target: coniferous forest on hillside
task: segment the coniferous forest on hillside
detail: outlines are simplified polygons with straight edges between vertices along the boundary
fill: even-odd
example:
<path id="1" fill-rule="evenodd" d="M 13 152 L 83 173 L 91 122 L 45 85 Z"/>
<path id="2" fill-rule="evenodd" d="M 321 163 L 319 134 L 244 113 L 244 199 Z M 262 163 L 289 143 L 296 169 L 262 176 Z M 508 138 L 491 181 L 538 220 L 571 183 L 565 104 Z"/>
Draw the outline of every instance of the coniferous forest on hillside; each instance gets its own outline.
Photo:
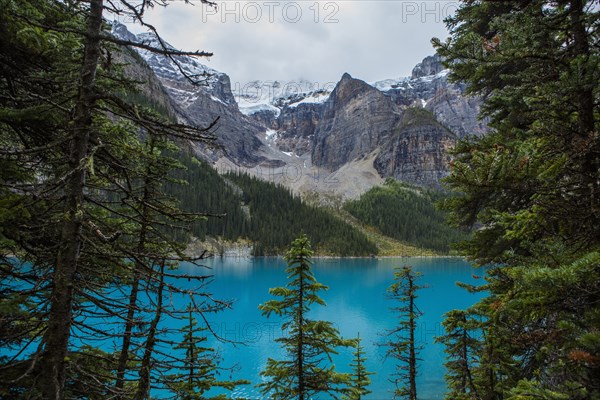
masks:
<path id="1" fill-rule="evenodd" d="M 214 123 L 198 126 L 183 124 L 144 92 L 145 81 L 132 76 L 127 56 L 136 47 L 177 62 L 178 57 L 208 58 L 212 53 L 177 50 L 159 41 L 136 43 L 110 34 L 109 15 L 116 14 L 144 24 L 145 9 L 169 4 L 150 0 L 116 1 L 0 0 L 0 399 L 173 399 L 240 398 L 236 388 L 252 384 L 265 399 L 369 399 L 372 372 L 365 368 L 366 353 L 359 336 L 344 339 L 332 321 L 317 319 L 312 307 L 326 307 L 322 295 L 328 288 L 317 280 L 312 269 L 314 251 L 346 256 L 375 254 L 378 248 L 360 230 L 324 209 L 306 204 L 286 189 L 244 174 L 219 175 L 193 156 L 188 149 L 215 147 Z M 490 122 L 487 135 L 465 137 L 455 145 L 444 195 L 390 180 L 343 207 L 361 223 L 401 240 L 444 252 L 457 239 L 457 250 L 477 267 L 485 267 L 478 285 L 458 283 L 464 290 L 481 296 L 472 306 L 449 311 L 435 341 L 444 345 L 445 399 L 484 400 L 600 400 L 600 10 L 596 0 L 462 1 L 446 20 L 449 38 L 431 40 L 454 80 L 484 99 L 480 116 Z M 187 240 L 193 236 L 244 239 L 254 244 L 255 255 L 285 254 L 287 283 L 270 289 L 268 300 L 256 305 L 265 319 L 276 317 L 284 334 L 271 344 L 279 350 L 263 361 L 259 383 L 236 378 L 236 369 L 209 344 L 215 335 L 207 316 L 236 307 L 210 290 L 214 275 L 201 264 L 208 255 L 186 253 Z M 422 314 L 418 306 L 426 292 L 419 273 L 409 266 L 396 268 L 386 293 L 395 327 L 382 335 L 382 350 L 395 365 L 390 398 L 419 400 L 420 348 L 416 334 Z M 335 354 L 352 354 L 350 365 L 334 365 Z M 199 77 L 181 72 L 193 83 Z"/>
<path id="2" fill-rule="evenodd" d="M 384 185 L 373 188 L 361 196 L 358 200 L 350 201 L 344 204 L 344 208 L 354 216 L 368 225 L 375 227 L 385 235 L 421 247 L 447 253 L 450 249 L 451 244 L 463 241 L 467 235 L 449 226 L 446 222 L 446 215 L 435 206 L 446 196 L 438 191 L 414 187 L 388 178 Z"/>
<path id="3" fill-rule="evenodd" d="M 206 209 L 221 217 L 211 217 L 193 224 L 190 233 L 202 239 L 209 235 L 234 241 L 241 238 L 249 240 L 253 245 L 253 254 L 258 256 L 283 254 L 298 232 L 303 232 L 311 237 L 315 247 L 320 253 L 344 256 L 366 256 L 377 253 L 377 247 L 361 232 L 323 209 L 305 204 L 299 197 L 292 194 L 287 188 L 246 175 L 229 173 L 221 176 L 206 164 L 191 157 L 182 157 L 182 163 L 186 168 L 177 172 L 176 177 L 188 181 L 186 185 L 172 185 L 168 190 L 181 201 L 181 208 L 191 212 L 201 212 Z"/>

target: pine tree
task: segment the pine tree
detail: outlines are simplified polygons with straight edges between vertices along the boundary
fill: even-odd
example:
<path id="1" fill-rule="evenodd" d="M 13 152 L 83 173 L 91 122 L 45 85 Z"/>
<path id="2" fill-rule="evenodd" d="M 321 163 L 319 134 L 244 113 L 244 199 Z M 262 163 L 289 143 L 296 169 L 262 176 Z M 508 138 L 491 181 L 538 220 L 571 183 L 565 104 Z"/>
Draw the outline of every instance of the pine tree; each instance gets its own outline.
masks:
<path id="1" fill-rule="evenodd" d="M 482 327 L 482 346 L 474 381 L 482 398 L 489 399 L 542 397 L 547 398 L 590 399 L 600 396 L 600 385 L 592 377 L 600 374 L 598 293 L 600 233 L 600 182 L 597 177 L 600 166 L 600 97 L 599 10 L 595 1 L 566 0 L 517 2 L 463 1 L 455 15 L 447 20 L 451 35 L 447 41 L 433 40 L 440 54 L 445 58 L 453 79 L 465 82 L 471 93 L 484 96 L 482 115 L 490 120 L 491 133 L 480 138 L 470 138 L 456 145 L 452 170 L 447 182 L 451 189 L 461 194 L 447 202 L 455 223 L 464 227 L 479 227 L 461 248 L 478 264 L 496 264 L 488 272 L 488 296 L 474 307 L 485 322 Z"/>
<path id="2" fill-rule="evenodd" d="M 228 397 L 224 394 L 208 397 L 206 393 L 212 388 L 223 388 L 232 391 L 238 386 L 251 383 L 245 380 L 219 380 L 218 376 L 225 371 L 219 364 L 220 359 L 214 348 L 206 347 L 208 327 L 199 327 L 194 314 L 194 307 L 189 304 L 187 322 L 180 330 L 182 341 L 173 348 L 177 350 L 183 350 L 185 354 L 182 364 L 176 367 L 179 373 L 168 375 L 167 385 L 177 398 L 184 400 L 205 399 L 227 399 Z"/>
<path id="3" fill-rule="evenodd" d="M 258 307 L 267 318 L 273 314 L 283 317 L 285 321 L 282 325 L 282 329 L 287 332 L 287 336 L 276 339 L 288 354 L 288 359 L 282 360 L 268 359 L 266 368 L 260 373 L 267 380 L 259 385 L 262 393 L 276 399 L 290 399 L 307 400 L 314 396 L 329 394 L 334 395 L 343 393 L 350 383 L 350 377 L 346 374 L 338 373 L 332 363 L 332 356 L 337 353 L 336 348 L 352 346 L 352 340 L 343 340 L 331 322 L 310 319 L 308 314 L 313 304 L 325 306 L 325 302 L 317 293 L 328 288 L 317 281 L 311 269 L 312 250 L 307 235 L 302 235 L 293 241 L 290 249 L 286 255 L 288 266 L 286 270 L 289 281 L 286 287 L 273 288 L 268 291 L 282 300 L 270 300 Z"/>
<path id="4" fill-rule="evenodd" d="M 454 399 L 459 400 L 476 399 L 480 398 L 474 380 L 474 370 L 477 365 L 477 357 L 480 353 L 480 341 L 477 335 L 481 325 L 479 321 L 474 320 L 472 315 L 467 311 L 457 310 L 453 310 L 445 314 L 445 319 L 443 323 L 445 330 L 445 334 L 435 339 L 436 341 L 445 345 L 446 360 L 445 365 L 447 373 L 445 378 L 448 386 L 448 390 L 445 397 L 450 400 Z"/>
<path id="5" fill-rule="evenodd" d="M 113 298 L 106 293 L 121 293 L 130 281 L 130 260 L 135 260 L 148 278 L 157 259 L 175 257 L 174 246 L 159 246 L 158 233 L 141 254 L 131 250 L 131 236 L 142 224 L 149 223 L 153 232 L 159 232 L 167 222 L 162 216 L 141 223 L 132 204 L 123 199 L 132 199 L 131 185 L 145 178 L 136 165 L 140 153 L 128 150 L 144 147 L 147 138 L 168 141 L 175 138 L 211 143 L 211 136 L 204 130 L 173 123 L 155 113 L 124 100 L 138 85 L 124 75 L 122 66 L 110 62 L 113 54 L 123 51 L 120 45 L 136 45 L 109 36 L 102 18 L 106 9 L 118 5 L 100 0 L 67 3 L 42 0 L 28 0 L 23 2 L 1 1 L 0 13 L 3 42 L 0 88 L 1 173 L 0 236 L 3 290 L 2 318 L 10 321 L 2 346 L 11 345 L 18 357 L 1 357 L 0 391 L 10 397 L 62 399 L 86 387 L 89 393 L 103 397 L 121 395 L 110 384 L 114 379 L 114 358 L 88 346 L 89 339 L 114 339 L 115 333 L 97 327 L 94 318 L 120 319 L 129 313 L 123 299 Z M 146 46 L 147 50 L 169 56 L 185 53 Z M 167 213 L 175 219 L 184 220 L 188 217 L 172 207 Z"/>
<path id="6" fill-rule="evenodd" d="M 417 387 L 416 383 L 418 355 L 420 348 L 416 343 L 415 337 L 417 320 L 422 314 L 416 305 L 417 293 L 423 286 L 417 286 L 416 281 L 421 274 L 413 271 L 411 267 L 397 268 L 394 275 L 395 281 L 388 289 L 388 298 L 398 304 L 390 309 L 395 313 L 398 320 L 396 327 L 386 333 L 387 338 L 383 345 L 387 347 L 386 356 L 396 360 L 396 371 L 390 380 L 395 384 L 394 398 L 405 398 L 411 400 L 417 400 Z"/>
<path id="7" fill-rule="evenodd" d="M 352 369 L 350 381 L 351 383 L 348 394 L 342 398 L 346 400 L 361 400 L 363 396 L 370 394 L 371 392 L 367 387 L 371 384 L 371 380 L 369 376 L 374 374 L 374 372 L 368 372 L 365 365 L 366 358 L 365 357 L 365 352 L 361 344 L 360 333 L 355 340 L 355 350 L 353 354 L 354 358 L 350 366 Z"/>

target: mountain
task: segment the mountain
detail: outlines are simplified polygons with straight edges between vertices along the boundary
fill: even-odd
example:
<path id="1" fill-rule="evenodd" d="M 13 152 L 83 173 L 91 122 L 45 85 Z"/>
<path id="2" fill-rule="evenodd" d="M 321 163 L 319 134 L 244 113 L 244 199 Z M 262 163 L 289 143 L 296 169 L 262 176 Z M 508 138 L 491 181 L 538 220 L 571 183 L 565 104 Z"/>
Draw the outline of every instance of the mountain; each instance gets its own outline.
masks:
<path id="1" fill-rule="evenodd" d="M 399 180 L 425 186 L 436 186 L 447 173 L 447 167 L 451 160 L 448 152 L 454 145 L 456 141 L 456 136 L 438 121 L 430 111 L 419 108 L 408 108 L 402 114 L 400 120 L 396 123 L 390 136 L 381 147 L 377 156 L 374 161 L 374 166 L 381 176 L 393 177 Z"/>
<path id="2" fill-rule="evenodd" d="M 413 68 L 411 77 L 394 80 L 387 80 L 376 82 L 372 84 L 391 98 L 394 103 L 401 107 L 419 106 L 433 113 L 436 119 L 460 138 L 470 135 L 480 136 L 486 133 L 487 129 L 486 121 L 479 120 L 478 116 L 482 102 L 480 98 L 476 97 L 465 96 L 466 85 L 459 83 L 450 83 L 448 79 L 449 70 L 444 68 L 440 56 L 435 55 L 427 57 Z"/>
<path id="3" fill-rule="evenodd" d="M 251 167 L 267 159 L 261 153 L 261 149 L 264 145 L 258 136 L 265 130 L 261 125 L 240 112 L 231 91 L 230 78 L 225 74 L 203 65 L 196 58 L 185 56 L 174 56 L 173 60 L 146 50 L 135 48 L 138 53 L 154 72 L 171 100 L 178 118 L 182 122 L 200 127 L 208 127 L 216 118 L 220 118 L 214 132 L 218 138 L 218 142 L 222 147 L 222 151 L 204 148 L 196 148 L 197 152 L 205 159 L 214 162 L 221 157 L 225 157 L 239 165 Z M 125 25 L 114 21 L 112 29 L 113 35 L 127 40 L 161 48 L 161 44 L 153 34 L 145 33 L 136 35 L 128 31 Z M 179 68 L 199 82 L 192 82 L 181 73 Z"/>
<path id="4" fill-rule="evenodd" d="M 477 118 L 481 102 L 478 98 L 465 96 L 465 85 L 448 82 L 448 73 L 438 56 L 429 56 L 414 68 L 410 77 L 378 81 L 370 84 L 345 73 L 337 83 L 321 85 L 302 80 L 291 82 L 276 81 L 264 82 L 257 81 L 233 88 L 227 74 L 212 69 L 190 57 L 174 57 L 177 62 L 141 49 L 139 54 L 154 72 L 170 99 L 179 120 L 199 126 L 207 126 L 219 117 L 215 132 L 223 151 L 199 147 L 195 149 L 198 155 L 223 172 L 243 172 L 284 185 L 300 194 L 316 193 L 329 198 L 353 199 L 390 176 L 416 185 L 436 187 L 447 173 L 450 160 L 447 152 L 459 138 L 471 135 L 484 135 L 487 124 Z M 113 34 L 130 40 L 158 46 L 158 40 L 151 34 L 132 35 L 123 24 L 113 23 Z M 190 75 L 201 78 L 202 84 L 196 85 L 181 75 L 180 68 Z"/>

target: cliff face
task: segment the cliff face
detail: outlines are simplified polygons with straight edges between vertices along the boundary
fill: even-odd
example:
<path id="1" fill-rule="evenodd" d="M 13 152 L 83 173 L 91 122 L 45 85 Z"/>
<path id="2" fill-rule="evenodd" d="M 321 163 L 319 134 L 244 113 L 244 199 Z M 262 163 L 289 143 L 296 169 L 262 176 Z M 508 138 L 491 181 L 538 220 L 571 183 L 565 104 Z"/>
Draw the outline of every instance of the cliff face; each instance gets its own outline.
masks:
<path id="1" fill-rule="evenodd" d="M 362 159 L 374 152 L 378 153 L 372 164 L 382 177 L 394 177 L 400 180 L 422 185 L 435 186 L 447 173 L 450 159 L 446 152 L 455 144 L 456 136 L 436 119 L 433 113 L 420 107 L 399 108 L 390 97 L 362 81 L 353 78 L 345 74 L 323 106 L 321 121 L 316 131 L 313 142 L 312 161 L 316 165 L 335 170 L 353 160 Z"/>
<path id="2" fill-rule="evenodd" d="M 278 137 L 278 145 L 281 150 L 288 152 L 292 152 L 300 156 L 311 152 L 314 146 L 314 134 L 321 125 L 323 118 L 323 108 L 322 104 L 309 104 L 300 104 L 295 107 L 287 107 L 279 116 L 276 121 L 275 128 L 281 133 Z"/>
<path id="3" fill-rule="evenodd" d="M 466 88 L 464 84 L 451 83 L 448 79 L 449 71 L 445 69 L 439 56 L 435 55 L 427 57 L 413 69 L 411 77 L 397 80 L 387 80 L 373 83 L 377 87 L 390 97 L 395 104 L 402 108 L 413 106 L 422 107 L 432 112 L 438 120 L 460 138 L 467 136 L 482 136 L 487 130 L 486 121 L 479 121 L 478 116 L 482 102 L 480 98 L 466 95 Z"/>
<path id="4" fill-rule="evenodd" d="M 345 73 L 342 78 L 324 105 L 321 122 L 314 136 L 312 154 L 312 161 L 316 165 L 335 170 L 351 160 L 366 156 L 385 142 L 391 133 L 400 116 L 395 106 L 384 94 L 361 80 L 355 79 Z"/>
<path id="5" fill-rule="evenodd" d="M 444 66 L 442 65 L 442 61 L 440 56 L 436 54 L 436 55 L 426 57 L 422 62 L 416 65 L 413 69 L 411 74 L 411 78 L 414 79 L 420 78 L 428 76 L 433 76 L 438 74 L 444 70 Z"/>
<path id="6" fill-rule="evenodd" d="M 460 138 L 468 136 L 482 136 L 487 132 L 488 128 L 486 119 L 480 120 L 478 116 L 483 101 L 479 97 L 463 96 L 465 89 L 463 85 L 453 84 L 448 84 L 439 88 L 426 104 L 425 108 L 433 113 L 438 121 L 448 128 Z"/>
<path id="7" fill-rule="evenodd" d="M 427 186 L 437 186 L 440 179 L 447 175 L 450 158 L 448 152 L 456 142 L 456 136 L 436 120 L 433 114 L 426 110 L 411 107 L 404 112 L 399 122 L 395 127 L 389 140 L 384 144 L 374 162 L 374 166 L 381 176 L 391 176 L 399 180 Z"/>

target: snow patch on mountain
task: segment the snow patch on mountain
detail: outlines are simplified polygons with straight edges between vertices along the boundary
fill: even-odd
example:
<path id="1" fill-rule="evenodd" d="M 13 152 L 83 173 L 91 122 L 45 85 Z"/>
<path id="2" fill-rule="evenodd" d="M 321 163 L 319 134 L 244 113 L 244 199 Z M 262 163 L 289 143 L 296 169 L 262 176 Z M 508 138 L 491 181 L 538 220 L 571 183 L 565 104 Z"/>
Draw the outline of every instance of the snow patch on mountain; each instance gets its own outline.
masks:
<path id="1" fill-rule="evenodd" d="M 450 72 L 450 69 L 445 69 L 435 74 L 417 77 L 416 78 L 410 77 L 403 77 L 395 79 L 386 79 L 370 83 L 370 85 L 383 92 L 386 92 L 392 90 L 409 90 L 422 85 L 431 83 L 440 80 L 447 80 L 447 77 Z"/>
<path id="2" fill-rule="evenodd" d="M 238 107 L 242 113 L 248 116 L 255 114 L 259 112 L 269 112 L 273 113 L 276 118 L 280 115 L 281 111 L 280 109 L 270 104 L 252 104 L 254 103 L 246 104 L 238 102 Z"/>
<path id="3" fill-rule="evenodd" d="M 381 91 L 387 91 L 393 89 L 404 89 L 405 85 L 411 78 L 405 77 L 406 78 L 391 79 L 387 79 L 371 83 L 370 85 Z"/>
<path id="4" fill-rule="evenodd" d="M 273 142 L 276 140 L 278 133 L 278 132 L 272 129 L 267 129 L 265 133 L 265 138 L 267 141 L 268 142 Z"/>
<path id="5" fill-rule="evenodd" d="M 304 80 L 281 82 L 276 80 L 274 81 L 254 81 L 241 86 L 234 87 L 232 90 L 241 112 L 247 115 L 251 115 L 261 112 L 272 112 L 277 118 L 280 114 L 282 109 L 287 107 L 291 108 L 296 107 L 301 104 L 318 104 L 327 101 L 331 92 L 335 86 L 335 83 L 329 83 L 325 85 Z"/>
<path id="6" fill-rule="evenodd" d="M 221 77 L 224 74 L 199 62 L 195 57 L 182 55 L 183 56 L 168 56 L 150 51 L 150 50 L 137 47 L 132 47 L 148 64 L 158 77 L 176 81 L 186 80 L 185 74 L 199 85 L 212 89 L 218 84 Z M 154 33 L 149 33 L 134 34 L 128 31 L 126 26 L 114 20 L 112 27 L 112 33 L 115 37 L 125 40 L 138 43 L 158 49 L 173 50 L 178 50 L 167 42 L 159 39 Z"/>

